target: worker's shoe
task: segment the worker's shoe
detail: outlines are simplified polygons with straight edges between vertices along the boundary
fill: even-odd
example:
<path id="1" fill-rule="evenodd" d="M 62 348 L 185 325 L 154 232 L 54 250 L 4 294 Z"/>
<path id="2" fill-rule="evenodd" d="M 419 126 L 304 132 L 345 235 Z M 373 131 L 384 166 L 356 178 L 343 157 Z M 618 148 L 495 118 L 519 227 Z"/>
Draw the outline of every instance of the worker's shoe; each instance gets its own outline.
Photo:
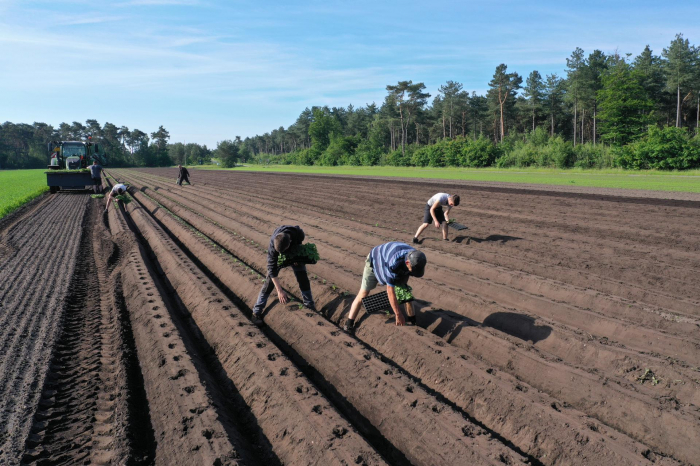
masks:
<path id="1" fill-rule="evenodd" d="M 413 316 L 406 316 L 405 321 L 406 324 L 409 325 L 415 326 L 416 324 L 416 317 L 415 315 Z"/>
<path id="2" fill-rule="evenodd" d="M 413 244 L 420 244 L 420 242 L 418 238 L 417 237 L 413 237 L 413 241 L 412 239 Z"/>
<path id="3" fill-rule="evenodd" d="M 311 290 L 301 291 L 302 297 L 302 299 L 304 307 L 313 311 L 317 311 L 313 298 Z"/>
<path id="4" fill-rule="evenodd" d="M 346 333 L 352 336 L 356 335 L 355 334 L 355 331 L 354 320 L 347 319 L 349 320 L 344 324 L 343 329 Z"/>
<path id="5" fill-rule="evenodd" d="M 258 314 L 254 313 L 252 317 L 252 323 L 258 327 L 263 327 L 265 324 L 263 319 L 262 314 Z"/>
<path id="6" fill-rule="evenodd" d="M 304 303 L 304 307 L 312 311 L 317 312 L 317 309 L 314 303 Z"/>

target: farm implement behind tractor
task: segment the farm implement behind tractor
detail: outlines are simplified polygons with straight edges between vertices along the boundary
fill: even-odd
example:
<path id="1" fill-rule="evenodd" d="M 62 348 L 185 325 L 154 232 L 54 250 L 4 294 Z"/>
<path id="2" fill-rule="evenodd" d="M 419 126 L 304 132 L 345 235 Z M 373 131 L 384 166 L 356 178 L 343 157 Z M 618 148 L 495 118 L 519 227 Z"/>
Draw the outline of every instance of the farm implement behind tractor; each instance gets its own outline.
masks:
<path id="1" fill-rule="evenodd" d="M 48 145 L 50 163 L 46 172 L 48 185 L 52 194 L 60 190 L 83 190 L 91 186 L 93 182 L 89 168 L 93 161 L 97 161 L 100 165 L 105 166 L 107 161 L 103 153 L 99 154 L 99 144 L 91 142 L 90 136 L 87 141 L 51 141 Z"/>

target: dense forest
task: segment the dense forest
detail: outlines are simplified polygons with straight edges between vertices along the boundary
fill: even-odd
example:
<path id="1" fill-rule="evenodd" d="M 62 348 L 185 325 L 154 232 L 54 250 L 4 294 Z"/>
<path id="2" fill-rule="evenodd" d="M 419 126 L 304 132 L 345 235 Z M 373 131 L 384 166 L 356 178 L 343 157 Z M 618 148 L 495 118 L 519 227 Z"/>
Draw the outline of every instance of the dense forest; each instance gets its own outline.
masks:
<path id="1" fill-rule="evenodd" d="M 467 90 L 457 81 L 447 81 L 433 98 L 422 83 L 409 80 L 387 85 L 383 103 L 363 106 L 305 108 L 294 123 L 254 137 L 228 139 L 218 143 L 214 151 L 201 144 L 168 143 L 169 135 L 163 126 L 149 135 L 143 131 L 107 123 L 101 126 L 95 119 L 52 127 L 44 123 L 24 124 L 3 123 L 0 127 L 0 168 L 45 167 L 47 142 L 53 139 L 78 140 L 89 137 L 100 142 L 112 165 L 163 166 L 178 163 L 196 163 L 216 158 L 225 166 L 234 166 L 237 162 L 324 165 L 464 166 L 471 167 L 497 166 L 608 167 L 679 169 L 700 168 L 700 50 L 680 34 L 657 56 L 648 46 L 637 56 L 604 53 L 596 49 L 588 55 L 578 47 L 566 61 L 565 76 L 541 75 L 536 69 L 525 78 L 502 64 L 497 66 L 484 96 Z"/>
<path id="2" fill-rule="evenodd" d="M 587 55 L 579 47 L 566 59 L 566 76 L 548 75 L 544 78 L 536 69 L 524 78 L 503 64 L 497 66 L 485 96 L 470 92 L 459 82 L 447 81 L 432 99 L 424 84 L 405 80 L 386 86 L 387 95 L 381 105 L 306 108 L 292 125 L 242 140 L 242 144 L 255 162 L 332 165 L 469 166 L 508 166 L 609 167 L 681 169 L 700 167 L 700 140 L 697 135 L 700 122 L 700 49 L 679 34 L 659 56 L 647 46 L 637 57 L 616 53 L 607 55 L 598 49 Z"/>

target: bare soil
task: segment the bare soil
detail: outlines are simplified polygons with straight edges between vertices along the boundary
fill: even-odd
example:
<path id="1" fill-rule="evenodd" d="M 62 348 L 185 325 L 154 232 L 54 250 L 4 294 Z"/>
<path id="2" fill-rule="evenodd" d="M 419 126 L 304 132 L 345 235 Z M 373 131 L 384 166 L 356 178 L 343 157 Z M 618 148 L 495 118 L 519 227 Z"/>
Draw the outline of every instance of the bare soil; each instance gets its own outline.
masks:
<path id="1" fill-rule="evenodd" d="M 104 202 L 85 195 L 44 195 L 0 224 L 0 464 L 156 464 L 163 465 L 402 464 L 661 465 L 700 464 L 700 292 L 695 280 L 700 268 L 699 202 L 691 196 L 471 183 L 302 175 L 193 171 L 193 186 L 176 186 L 172 169 L 110 170 L 112 176 L 131 185 L 132 202 L 103 214 Z M 421 220 L 425 201 L 437 191 L 460 193 L 463 202 L 449 216 L 469 227 L 442 241 L 435 227 L 428 228 L 419 247 L 429 257 L 425 277 L 412 280 L 419 326 L 396 327 L 391 316 L 360 314 L 355 338 L 340 330 L 359 285 L 365 256 L 376 245 L 393 239 L 409 243 Z M 283 269 L 279 279 L 294 301 L 284 306 L 272 295 L 265 313 L 265 328 L 254 327 L 248 318 L 266 271 L 266 251 L 271 231 L 280 224 L 301 225 L 323 259 L 308 268 L 318 312 L 303 308 L 294 274 Z"/>

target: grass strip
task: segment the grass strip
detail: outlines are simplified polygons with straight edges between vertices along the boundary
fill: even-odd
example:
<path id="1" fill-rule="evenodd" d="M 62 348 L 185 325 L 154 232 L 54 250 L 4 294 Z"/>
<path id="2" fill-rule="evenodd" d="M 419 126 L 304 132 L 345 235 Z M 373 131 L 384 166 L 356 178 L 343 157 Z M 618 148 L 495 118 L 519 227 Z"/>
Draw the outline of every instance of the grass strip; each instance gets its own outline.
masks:
<path id="1" fill-rule="evenodd" d="M 377 167 L 340 166 L 332 167 L 281 165 L 264 166 L 260 165 L 248 165 L 227 170 L 276 173 L 303 173 L 323 175 L 341 175 L 414 178 L 445 180 L 455 180 L 516 183 L 605 188 L 687 192 L 700 193 L 700 170 L 676 171 L 645 170 L 639 171 L 616 169 L 571 169 L 565 170 L 545 168 L 511 168 L 507 169 L 489 168 L 478 169 L 468 168 L 430 168 L 381 166 Z M 216 166 L 202 166 L 197 169 L 223 169 Z"/>
<path id="2" fill-rule="evenodd" d="M 43 168 L 33 170 L 4 170 L 0 171 L 0 218 L 7 216 L 28 202 L 49 190 Z"/>

